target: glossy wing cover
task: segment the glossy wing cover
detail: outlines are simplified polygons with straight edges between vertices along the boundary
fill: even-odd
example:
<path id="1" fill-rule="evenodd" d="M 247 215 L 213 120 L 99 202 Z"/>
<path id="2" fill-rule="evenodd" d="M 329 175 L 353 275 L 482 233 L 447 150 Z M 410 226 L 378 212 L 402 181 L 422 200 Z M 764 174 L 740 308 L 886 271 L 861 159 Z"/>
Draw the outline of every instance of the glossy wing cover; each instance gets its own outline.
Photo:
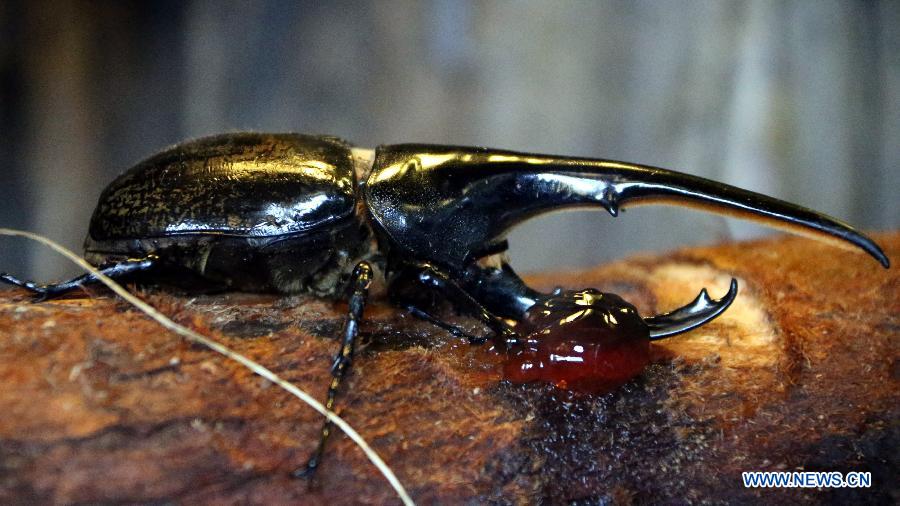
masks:
<path id="1" fill-rule="evenodd" d="M 164 237 L 182 234 L 220 234 L 255 237 L 269 237 L 303 232 L 352 215 L 355 209 L 355 175 L 349 146 L 336 138 L 293 134 L 234 133 L 204 138 L 178 145 L 146 160 L 120 176 L 103 191 L 91 221 L 89 233 L 94 240 Z"/>

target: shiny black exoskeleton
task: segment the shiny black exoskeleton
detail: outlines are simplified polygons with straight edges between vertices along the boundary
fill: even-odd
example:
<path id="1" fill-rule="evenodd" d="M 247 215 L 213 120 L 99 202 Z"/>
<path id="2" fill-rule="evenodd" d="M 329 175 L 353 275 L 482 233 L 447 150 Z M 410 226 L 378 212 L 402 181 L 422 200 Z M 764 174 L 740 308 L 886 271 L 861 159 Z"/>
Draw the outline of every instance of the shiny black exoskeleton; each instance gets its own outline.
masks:
<path id="1" fill-rule="evenodd" d="M 514 225 L 539 214 L 567 207 L 600 207 L 615 216 L 622 207 L 650 203 L 672 203 L 750 218 L 859 247 L 887 267 L 888 260 L 876 243 L 840 221 L 792 204 L 716 182 L 663 169 L 613 161 L 549 156 L 478 148 L 410 144 L 378 147 L 375 151 L 356 149 L 338 138 L 306 135 L 241 133 L 209 137 L 175 146 L 145 161 L 120 176 L 104 190 L 92 218 L 85 246 L 85 258 L 110 276 L 201 283 L 226 289 L 309 293 L 329 297 L 349 296 L 350 310 L 326 403 L 331 409 L 339 383 L 349 366 L 370 282 L 381 275 L 392 301 L 415 314 L 475 343 L 483 341 L 436 317 L 430 303 L 439 298 L 488 325 L 503 346 L 530 342 L 528 361 L 540 360 L 541 338 L 559 329 L 575 329 L 579 338 L 553 338 L 575 349 L 590 348 L 592 360 L 612 369 L 604 347 L 587 341 L 593 328 L 619 343 L 616 315 L 631 314 L 627 335 L 642 342 L 678 334 L 708 322 L 726 309 L 736 296 L 736 282 L 720 300 L 712 300 L 704 291 L 691 303 L 670 313 L 641 319 L 629 303 L 594 291 L 541 293 L 529 288 L 504 260 L 505 235 Z M 1 280 L 31 289 L 40 298 L 51 297 L 96 280 L 91 274 L 53 285 L 38 285 L 3 274 Z M 315 469 L 329 428 L 326 423 L 321 444 L 305 470 Z M 618 378 L 583 378 L 583 366 L 578 381 L 604 384 Z M 520 329 L 535 327 L 535 333 L 520 337 L 515 322 L 523 323 Z M 537 326 L 531 308 L 542 310 Z M 556 315 L 554 307 L 577 313 Z M 634 347 L 617 345 L 617 354 Z"/>

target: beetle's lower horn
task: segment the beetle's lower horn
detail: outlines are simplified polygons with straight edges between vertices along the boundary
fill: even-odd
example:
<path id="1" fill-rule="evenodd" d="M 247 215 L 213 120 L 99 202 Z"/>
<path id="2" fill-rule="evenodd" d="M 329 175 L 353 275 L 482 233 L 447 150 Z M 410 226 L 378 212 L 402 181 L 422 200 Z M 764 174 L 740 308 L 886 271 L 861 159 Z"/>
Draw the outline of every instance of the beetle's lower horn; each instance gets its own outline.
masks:
<path id="1" fill-rule="evenodd" d="M 720 315 L 735 299 L 738 289 L 737 281 L 732 279 L 729 291 L 721 298 L 717 300 L 711 299 L 706 290 L 701 290 L 700 294 L 690 303 L 674 311 L 643 319 L 650 330 L 650 340 L 656 340 L 687 332 L 708 322 Z"/>

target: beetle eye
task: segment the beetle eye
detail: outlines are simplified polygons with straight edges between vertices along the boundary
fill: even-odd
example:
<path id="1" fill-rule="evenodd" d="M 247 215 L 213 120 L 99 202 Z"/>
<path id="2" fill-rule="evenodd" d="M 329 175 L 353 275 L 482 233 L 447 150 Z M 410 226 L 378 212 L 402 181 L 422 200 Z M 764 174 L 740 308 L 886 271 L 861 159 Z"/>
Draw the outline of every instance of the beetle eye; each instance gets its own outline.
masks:
<path id="1" fill-rule="evenodd" d="M 525 317 L 516 327 L 517 333 L 525 339 L 509 350 L 509 356 L 504 368 L 505 378 L 513 382 L 549 382 L 561 388 L 586 393 L 604 393 L 614 389 L 640 373 L 650 360 L 649 329 L 634 307 L 616 295 L 590 289 L 581 291 L 559 291 L 547 296 L 529 309 Z"/>

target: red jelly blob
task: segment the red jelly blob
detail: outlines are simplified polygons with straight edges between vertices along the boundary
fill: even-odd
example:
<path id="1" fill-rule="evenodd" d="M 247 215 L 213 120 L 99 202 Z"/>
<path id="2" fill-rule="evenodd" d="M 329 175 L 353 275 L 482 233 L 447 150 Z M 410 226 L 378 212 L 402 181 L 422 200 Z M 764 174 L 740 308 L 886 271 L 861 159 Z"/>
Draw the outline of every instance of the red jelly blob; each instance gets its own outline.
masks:
<path id="1" fill-rule="evenodd" d="M 504 375 L 507 380 L 518 383 L 541 381 L 551 383 L 559 388 L 584 393 L 606 393 L 620 386 L 639 374 L 650 361 L 650 344 L 648 328 L 633 306 L 616 295 L 590 289 L 577 292 L 564 292 L 552 295 L 534 305 L 516 328 L 518 335 L 525 336 L 521 343 L 511 347 L 504 365 Z"/>

